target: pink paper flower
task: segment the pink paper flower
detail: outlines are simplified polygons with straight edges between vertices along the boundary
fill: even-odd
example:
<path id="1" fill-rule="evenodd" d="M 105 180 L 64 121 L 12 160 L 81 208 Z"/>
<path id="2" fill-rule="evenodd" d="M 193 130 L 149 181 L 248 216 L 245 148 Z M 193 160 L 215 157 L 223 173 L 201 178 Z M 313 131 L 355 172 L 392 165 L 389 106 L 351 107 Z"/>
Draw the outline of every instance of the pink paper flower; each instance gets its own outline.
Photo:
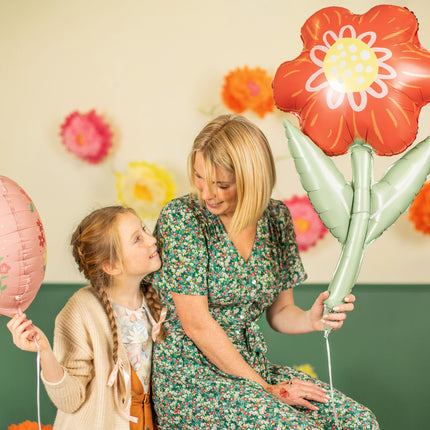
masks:
<path id="1" fill-rule="evenodd" d="M 101 116 L 97 115 L 95 111 L 92 110 L 84 115 L 76 111 L 69 115 L 61 126 L 61 136 L 64 144 L 68 150 L 83 160 L 96 164 L 103 160 L 107 156 L 108 152 L 112 145 L 112 134 L 108 125 L 103 120 Z"/>
<path id="2" fill-rule="evenodd" d="M 288 200 L 283 200 L 283 202 L 289 209 L 293 220 L 299 251 L 306 251 L 309 247 L 314 246 L 319 239 L 323 238 L 328 231 L 321 221 L 317 213 L 316 213 L 307 196 L 300 197 L 294 196 Z"/>

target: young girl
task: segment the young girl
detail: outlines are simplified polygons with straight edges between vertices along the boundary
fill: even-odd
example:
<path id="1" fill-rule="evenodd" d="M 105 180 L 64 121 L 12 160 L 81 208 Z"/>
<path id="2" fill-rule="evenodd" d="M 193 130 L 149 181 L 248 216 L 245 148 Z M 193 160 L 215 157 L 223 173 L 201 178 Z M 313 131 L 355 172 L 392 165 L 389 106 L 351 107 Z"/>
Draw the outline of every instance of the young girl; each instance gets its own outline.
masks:
<path id="1" fill-rule="evenodd" d="M 161 268 L 161 263 L 153 236 L 149 234 L 134 211 L 120 206 L 113 206 L 94 211 L 81 222 L 72 237 L 73 254 L 80 270 L 91 283 L 74 294 L 56 318 L 53 351 L 44 333 L 25 318 L 25 314 L 16 315 L 7 323 L 15 344 L 25 351 L 36 351 L 35 336 L 40 349 L 42 377 L 47 392 L 58 410 L 53 430 L 129 430 L 156 429 L 152 416 L 150 397 L 150 384 L 152 341 L 164 339 L 165 332 L 162 322 L 165 314 L 156 291 L 143 277 Z"/>

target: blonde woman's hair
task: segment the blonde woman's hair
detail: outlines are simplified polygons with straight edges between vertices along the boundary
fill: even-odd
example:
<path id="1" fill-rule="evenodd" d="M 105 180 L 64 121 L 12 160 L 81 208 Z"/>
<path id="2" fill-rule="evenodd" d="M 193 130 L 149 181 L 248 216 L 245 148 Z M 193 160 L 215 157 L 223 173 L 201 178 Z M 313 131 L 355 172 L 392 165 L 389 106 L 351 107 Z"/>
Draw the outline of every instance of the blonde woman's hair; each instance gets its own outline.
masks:
<path id="1" fill-rule="evenodd" d="M 239 232 L 258 220 L 268 205 L 276 179 L 276 173 L 274 159 L 267 139 L 261 130 L 254 124 L 241 115 L 231 115 L 220 115 L 206 125 L 196 137 L 191 151 L 188 158 L 188 172 L 193 194 L 197 195 L 202 203 L 201 196 L 195 185 L 195 175 L 194 166 L 197 152 L 201 153 L 204 161 L 204 176 L 208 186 L 212 190 L 216 182 L 215 167 L 220 167 L 235 175 L 237 190 L 237 206 L 234 213 L 230 230 L 230 234 Z"/>
<path id="2" fill-rule="evenodd" d="M 106 291 L 111 284 L 111 276 L 103 270 L 103 264 L 109 261 L 110 265 L 117 263 L 122 264 L 120 241 L 117 226 L 119 215 L 129 213 L 137 215 L 133 209 L 120 206 L 111 206 L 96 210 L 83 219 L 73 234 L 71 240 L 72 252 L 79 269 L 97 292 L 101 302 L 105 309 L 109 320 L 113 338 L 113 360 L 115 364 L 118 359 L 118 329 L 113 309 Z M 149 282 L 142 281 L 140 287 L 153 317 L 159 321 L 162 305 L 156 290 Z M 162 325 L 157 341 L 164 339 L 166 332 Z"/>

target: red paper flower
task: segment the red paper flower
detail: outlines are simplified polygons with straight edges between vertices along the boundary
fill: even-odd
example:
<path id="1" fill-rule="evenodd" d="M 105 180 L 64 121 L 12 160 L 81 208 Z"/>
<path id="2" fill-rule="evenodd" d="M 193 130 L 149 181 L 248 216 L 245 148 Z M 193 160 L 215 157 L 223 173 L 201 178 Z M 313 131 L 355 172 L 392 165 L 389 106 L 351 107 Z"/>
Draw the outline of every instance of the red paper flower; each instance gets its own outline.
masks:
<path id="1" fill-rule="evenodd" d="M 246 66 L 243 68 L 238 68 L 228 73 L 224 78 L 224 83 L 222 91 L 222 99 L 225 105 L 231 110 L 236 113 L 241 113 L 248 109 L 254 111 L 258 116 L 262 118 L 268 113 L 273 112 L 274 104 L 271 86 L 272 78 L 268 75 L 266 71 L 258 67 L 251 69 Z"/>
<path id="2" fill-rule="evenodd" d="M 328 230 L 326 228 L 315 211 L 307 196 L 299 197 L 294 195 L 291 199 L 282 201 L 288 207 L 292 217 L 298 245 L 300 251 L 305 251 L 310 247 L 315 245 L 318 240 L 324 237 Z"/>
<path id="3" fill-rule="evenodd" d="M 74 112 L 67 117 L 61 127 L 61 136 L 64 144 L 68 150 L 80 158 L 94 164 L 98 163 L 106 157 L 108 152 L 112 145 L 112 134 L 108 125 L 103 120 L 98 114 L 93 110 L 85 114 L 82 114 L 78 112 Z"/>
<path id="4" fill-rule="evenodd" d="M 8 430 L 39 430 L 39 424 L 35 422 L 26 421 L 17 425 L 14 424 L 8 427 Z M 42 425 L 42 430 L 52 430 L 52 425 Z"/>
<path id="5" fill-rule="evenodd" d="M 430 183 L 425 183 L 415 198 L 410 208 L 408 217 L 410 221 L 414 224 L 414 228 L 419 231 L 425 234 L 430 234 Z"/>
<path id="6" fill-rule="evenodd" d="M 273 86 L 275 103 L 282 110 L 296 113 L 300 118 L 303 131 L 328 155 L 340 155 L 345 153 L 352 142 L 357 138 L 371 145 L 378 155 L 392 155 L 402 152 L 413 143 L 417 132 L 418 117 L 422 106 L 430 101 L 430 53 L 420 46 L 417 35 L 418 24 L 414 14 L 405 8 L 388 5 L 379 5 L 362 15 L 355 15 L 346 9 L 339 7 L 324 8 L 313 15 L 303 25 L 301 35 L 304 46 L 302 53 L 294 60 L 282 64 L 275 75 Z"/>

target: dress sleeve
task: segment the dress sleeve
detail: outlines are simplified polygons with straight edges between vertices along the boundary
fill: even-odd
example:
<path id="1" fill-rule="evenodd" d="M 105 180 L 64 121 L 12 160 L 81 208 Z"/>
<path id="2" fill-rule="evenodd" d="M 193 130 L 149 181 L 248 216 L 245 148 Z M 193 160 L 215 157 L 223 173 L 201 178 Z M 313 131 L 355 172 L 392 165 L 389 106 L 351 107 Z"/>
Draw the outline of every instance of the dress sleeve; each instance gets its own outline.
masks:
<path id="1" fill-rule="evenodd" d="M 278 202 L 273 213 L 276 217 L 272 221 L 275 226 L 276 235 L 281 258 L 280 267 L 281 265 L 281 271 L 280 275 L 282 284 L 282 289 L 286 290 L 300 284 L 306 280 L 307 276 L 304 269 L 298 248 L 294 226 L 290 212 L 286 205 L 281 202 Z"/>
<path id="2" fill-rule="evenodd" d="M 207 274 L 208 256 L 203 224 L 198 218 L 196 211 L 182 201 L 177 199 L 168 203 L 163 209 L 158 219 L 154 234 L 157 239 L 162 259 L 162 269 L 153 276 L 154 285 L 162 286 L 167 290 L 181 294 L 198 295 L 207 295 Z"/>

